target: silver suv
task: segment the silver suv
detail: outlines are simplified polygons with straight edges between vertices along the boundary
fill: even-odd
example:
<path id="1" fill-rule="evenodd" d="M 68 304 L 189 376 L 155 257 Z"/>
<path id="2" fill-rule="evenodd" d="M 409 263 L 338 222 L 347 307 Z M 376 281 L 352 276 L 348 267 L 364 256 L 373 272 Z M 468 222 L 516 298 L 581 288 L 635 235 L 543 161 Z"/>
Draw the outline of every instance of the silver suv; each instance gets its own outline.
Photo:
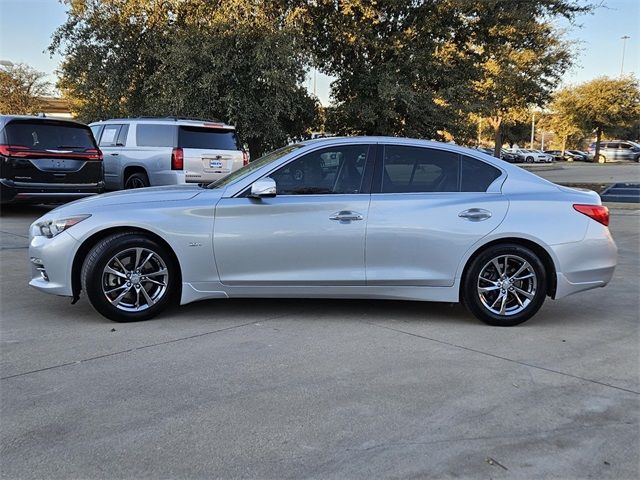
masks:
<path id="1" fill-rule="evenodd" d="M 630 141 L 614 140 L 600 141 L 600 149 L 599 153 L 601 161 L 605 162 L 618 161 L 634 161 L 638 162 L 640 159 L 640 144 Z M 587 151 L 592 159 L 595 154 L 595 143 L 591 143 Z"/>
<path id="2" fill-rule="evenodd" d="M 248 162 L 248 156 L 239 143 L 234 127 L 219 122 L 172 117 L 160 118 L 142 118 L 113 119 L 91 123 L 90 127 L 104 155 L 104 165 L 105 187 L 110 190 L 137 188 L 152 186 L 188 183 L 211 183 L 240 168 Z"/>

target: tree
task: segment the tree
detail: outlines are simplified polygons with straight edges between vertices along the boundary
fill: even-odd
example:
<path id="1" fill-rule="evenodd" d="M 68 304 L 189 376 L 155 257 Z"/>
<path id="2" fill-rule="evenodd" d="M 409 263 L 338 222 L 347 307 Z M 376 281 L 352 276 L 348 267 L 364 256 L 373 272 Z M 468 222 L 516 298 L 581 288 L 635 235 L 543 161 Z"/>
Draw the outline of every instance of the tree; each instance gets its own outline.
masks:
<path id="1" fill-rule="evenodd" d="M 560 141 L 563 156 L 566 149 L 568 140 L 572 137 L 581 135 L 583 131 L 579 125 L 579 121 L 574 110 L 573 90 L 569 87 L 556 92 L 550 105 L 551 114 L 546 117 L 544 127 L 552 131 Z"/>
<path id="2" fill-rule="evenodd" d="M 45 79 L 45 74 L 36 70 L 25 64 L 17 64 L 0 69 L 0 113 L 7 114 L 34 114 L 41 111 L 43 104 L 42 97 L 49 94 L 50 84 Z"/>
<path id="3" fill-rule="evenodd" d="M 594 132 L 596 137 L 596 145 L 594 157 L 594 161 L 599 161 L 600 143 L 603 134 L 611 134 L 622 128 L 631 128 L 637 123 L 640 116 L 640 86 L 637 79 L 631 75 L 626 77 L 614 79 L 605 77 L 601 77 L 566 90 L 560 94 L 562 109 L 558 111 L 563 121 L 589 132 Z"/>
<path id="4" fill-rule="evenodd" d="M 253 157 L 259 156 L 265 151 L 285 144 L 288 140 L 302 137 L 309 131 L 317 116 L 318 104 L 303 87 L 305 71 L 305 50 L 295 30 L 296 9 L 283 2 L 260 2 L 245 0 L 100 0 L 67 0 L 71 8 L 67 22 L 57 30 L 50 49 L 65 54 L 59 86 L 65 95 L 75 100 L 78 115 L 85 120 L 119 116 L 162 115 L 216 118 L 236 125 L 241 139 L 248 143 Z"/>
<path id="5" fill-rule="evenodd" d="M 462 139 L 475 138 L 477 129 L 469 114 L 474 113 L 491 118 L 496 134 L 502 131 L 501 125 L 507 115 L 543 102 L 569 63 L 570 54 L 549 22 L 558 17 L 570 18 L 588 9 L 568 0 L 530 0 L 521 2 L 450 0 L 411 1 L 381 0 L 374 2 L 359 0 L 336 2 L 332 0 L 317 0 L 306 3 L 306 38 L 314 53 L 314 59 L 319 69 L 337 78 L 332 86 L 335 120 L 329 123 L 337 125 L 340 133 L 401 135 L 444 139 L 450 134 Z M 502 143 L 498 138 L 497 151 Z"/>

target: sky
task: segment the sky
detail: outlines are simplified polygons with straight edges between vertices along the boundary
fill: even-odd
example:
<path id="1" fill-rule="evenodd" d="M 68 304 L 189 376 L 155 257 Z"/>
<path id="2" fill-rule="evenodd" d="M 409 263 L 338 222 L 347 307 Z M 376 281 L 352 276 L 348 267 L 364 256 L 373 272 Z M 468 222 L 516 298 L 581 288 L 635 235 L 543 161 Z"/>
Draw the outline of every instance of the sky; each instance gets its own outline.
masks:
<path id="1" fill-rule="evenodd" d="M 577 21 L 578 26 L 568 26 L 567 38 L 575 42 L 578 53 L 574 67 L 564 75 L 563 84 L 577 84 L 603 75 L 614 77 L 620 74 L 623 42 L 620 38 L 625 35 L 631 37 L 626 42 L 626 50 L 624 64 L 624 72 L 640 76 L 640 0 L 605 0 L 604 5 L 596 9 L 594 13 L 582 16 Z M 8 60 L 14 63 L 26 63 L 39 70 L 45 72 L 52 83 L 56 80 L 55 72 L 61 61 L 61 57 L 57 55 L 52 57 L 45 51 L 50 43 L 51 36 L 55 29 L 65 21 L 67 7 L 58 0 L 0 0 L 0 60 Z M 317 72 L 316 77 L 316 92 L 323 105 L 330 105 L 330 77 Z M 313 93 L 313 72 L 309 72 L 305 85 Z"/>

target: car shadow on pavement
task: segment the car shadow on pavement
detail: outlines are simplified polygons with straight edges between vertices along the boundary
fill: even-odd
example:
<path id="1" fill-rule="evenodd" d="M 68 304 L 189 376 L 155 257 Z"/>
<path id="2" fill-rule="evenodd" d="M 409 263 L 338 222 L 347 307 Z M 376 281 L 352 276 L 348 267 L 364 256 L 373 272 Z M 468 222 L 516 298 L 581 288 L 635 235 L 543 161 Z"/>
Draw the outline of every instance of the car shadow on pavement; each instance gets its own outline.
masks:
<path id="1" fill-rule="evenodd" d="M 33 217 L 35 219 L 43 215 L 47 212 L 55 208 L 60 205 L 31 205 L 10 204 L 0 206 L 0 217 L 5 218 L 10 218 L 14 217 L 16 218 Z"/>

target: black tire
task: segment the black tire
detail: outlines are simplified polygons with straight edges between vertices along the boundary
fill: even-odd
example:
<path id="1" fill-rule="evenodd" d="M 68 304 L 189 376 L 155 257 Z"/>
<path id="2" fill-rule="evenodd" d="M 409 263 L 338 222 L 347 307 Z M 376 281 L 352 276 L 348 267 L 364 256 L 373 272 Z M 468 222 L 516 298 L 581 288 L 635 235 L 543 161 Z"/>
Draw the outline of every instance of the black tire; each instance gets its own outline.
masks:
<path id="1" fill-rule="evenodd" d="M 179 299 L 181 286 L 179 269 L 173 257 L 165 247 L 143 234 L 137 233 L 118 233 L 105 238 L 97 243 L 91 250 L 85 259 L 81 272 L 81 284 L 95 310 L 107 318 L 119 322 L 129 322 L 149 319 L 157 315 L 167 308 L 177 303 Z M 129 288 L 133 293 L 139 294 L 146 306 L 143 310 L 135 311 L 125 311 L 123 305 L 119 308 L 110 302 L 103 288 L 107 288 L 104 269 L 115 256 L 138 248 L 157 254 L 152 260 L 159 258 L 166 268 L 167 276 L 166 280 L 162 277 L 164 285 L 161 293 L 152 305 L 143 298 L 147 295 L 140 295 L 140 288 L 145 288 L 145 284 L 135 285 L 135 289 Z M 128 280 L 112 277 L 107 280 L 114 279 L 123 283 Z M 160 289 L 151 285 L 149 292 L 153 293 L 153 288 Z M 125 284 L 117 288 L 127 289 Z M 143 271 L 143 267 L 149 263 L 140 266 L 139 270 Z"/>
<path id="2" fill-rule="evenodd" d="M 150 183 L 147 174 L 143 172 L 137 172 L 130 175 L 125 179 L 124 188 L 125 189 L 145 188 L 150 186 Z"/>
<path id="3" fill-rule="evenodd" d="M 529 163 L 533 163 L 534 161 L 533 157 L 526 157 L 526 162 Z"/>
<path id="4" fill-rule="evenodd" d="M 462 297 L 464 305 L 479 319 L 490 325 L 499 326 L 513 326 L 524 322 L 533 316 L 543 304 L 546 296 L 547 288 L 547 274 L 543 264 L 537 255 L 529 249 L 517 244 L 503 244 L 493 246 L 477 255 L 470 263 L 463 280 Z M 518 268 L 520 259 L 526 261 L 535 275 L 535 283 L 533 278 L 514 283 L 513 287 L 520 290 L 513 291 L 509 287 L 505 290 L 507 299 L 506 305 L 512 305 L 513 313 L 497 314 L 484 304 L 483 300 L 490 304 L 503 291 L 501 287 L 495 287 L 491 284 L 503 282 L 498 277 L 486 283 L 479 279 L 481 273 L 486 276 L 492 267 L 487 265 L 493 261 L 491 260 L 502 256 L 512 256 L 511 262 L 513 270 L 507 272 L 507 278 Z M 532 298 L 525 297 L 521 294 L 516 295 L 527 305 L 520 311 L 516 311 L 522 306 L 517 304 L 514 295 L 524 289 Z M 480 285 L 485 285 L 492 289 L 496 288 L 499 290 L 481 294 L 479 290 Z M 498 271 L 493 266 L 496 276 Z"/>

